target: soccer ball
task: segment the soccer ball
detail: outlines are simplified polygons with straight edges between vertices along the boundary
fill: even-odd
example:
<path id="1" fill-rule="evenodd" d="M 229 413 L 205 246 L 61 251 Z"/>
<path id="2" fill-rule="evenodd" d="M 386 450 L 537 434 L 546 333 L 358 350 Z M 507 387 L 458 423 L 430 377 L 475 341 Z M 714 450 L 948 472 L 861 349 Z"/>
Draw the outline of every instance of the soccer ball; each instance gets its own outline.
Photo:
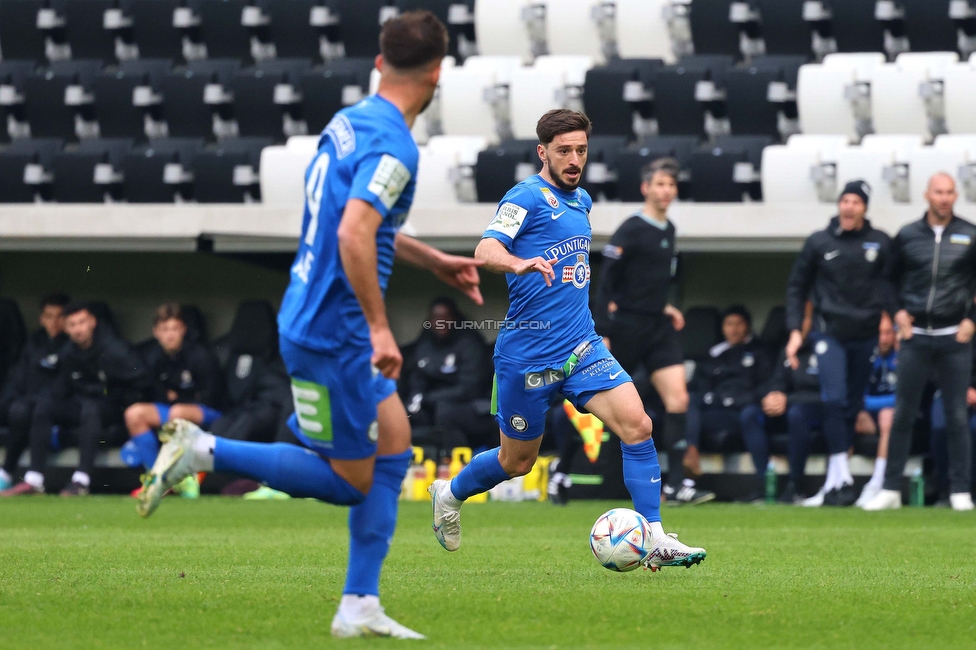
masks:
<path id="1" fill-rule="evenodd" d="M 594 555 L 603 567 L 613 571 L 624 572 L 636 570 L 651 550 L 653 539 L 647 520 L 636 511 L 624 508 L 617 508 L 608 511 L 599 517 L 591 529 L 590 538 L 590 547 Z"/>

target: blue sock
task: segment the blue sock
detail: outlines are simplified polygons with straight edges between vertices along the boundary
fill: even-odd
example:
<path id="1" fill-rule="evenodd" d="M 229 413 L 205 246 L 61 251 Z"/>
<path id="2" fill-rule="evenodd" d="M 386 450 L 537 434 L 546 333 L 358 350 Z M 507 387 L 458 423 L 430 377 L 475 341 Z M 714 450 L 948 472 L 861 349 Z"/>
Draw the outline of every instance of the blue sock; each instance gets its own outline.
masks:
<path id="1" fill-rule="evenodd" d="M 453 494 L 458 500 L 463 501 L 475 495 L 488 491 L 493 487 L 511 478 L 502 467 L 498 459 L 500 447 L 480 453 L 474 457 L 471 461 L 451 482 L 450 487 Z"/>
<path id="2" fill-rule="evenodd" d="M 660 509 L 661 475 L 656 449 L 652 438 L 646 441 L 631 445 L 621 443 L 624 482 L 630 493 L 636 510 L 650 522 L 661 522 Z"/>
<path id="3" fill-rule="evenodd" d="M 284 443 L 273 444 L 237 441 L 217 437 L 214 450 L 214 471 L 227 471 L 245 475 L 265 483 L 272 488 L 299 498 L 311 497 L 337 505 L 353 505 L 363 502 L 365 496 L 332 470 L 328 461 L 310 450 L 300 446 Z"/>
<path id="4" fill-rule="evenodd" d="M 136 451 L 137 456 L 141 464 L 147 468 L 151 468 L 155 461 L 160 448 L 159 442 L 155 434 L 150 430 L 132 436 L 129 442 L 131 442 Z"/>
<path id="5" fill-rule="evenodd" d="M 351 508 L 349 516 L 350 541 L 347 577 L 343 593 L 349 595 L 379 595 L 379 584 L 381 568 L 390 546 L 397 522 L 398 501 L 402 484 L 412 458 L 412 450 L 397 455 L 387 456 L 377 456 L 372 487 L 365 501 Z"/>

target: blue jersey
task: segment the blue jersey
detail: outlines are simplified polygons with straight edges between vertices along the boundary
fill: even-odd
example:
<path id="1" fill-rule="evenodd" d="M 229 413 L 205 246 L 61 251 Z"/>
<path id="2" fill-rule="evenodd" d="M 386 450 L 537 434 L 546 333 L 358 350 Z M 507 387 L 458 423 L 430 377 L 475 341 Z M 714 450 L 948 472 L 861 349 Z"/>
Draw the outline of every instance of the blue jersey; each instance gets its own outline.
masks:
<path id="1" fill-rule="evenodd" d="M 280 335 L 304 347 L 327 351 L 349 346 L 366 347 L 370 345 L 367 323 L 344 271 L 339 253 L 337 231 L 345 206 L 350 199 L 360 199 L 372 205 L 383 218 L 376 237 L 379 284 L 384 295 L 393 266 L 396 234 L 405 219 L 413 199 L 418 158 L 418 151 L 402 113 L 390 102 L 379 96 L 372 96 L 335 114 L 320 138 L 318 152 L 306 172 L 305 192 L 306 196 L 301 240 L 278 317 Z"/>
<path id="2" fill-rule="evenodd" d="M 864 399 L 865 409 L 870 412 L 876 412 L 884 408 L 894 408 L 896 396 L 897 378 L 897 353 L 893 348 L 887 355 L 883 355 L 876 349 L 871 359 L 872 365 L 872 371 L 866 386 Z"/>
<path id="3" fill-rule="evenodd" d="M 589 302 L 591 226 L 588 220 L 593 201 L 584 190 L 563 191 L 535 175 L 521 182 L 505 195 L 483 236 L 501 241 L 513 255 L 523 259 L 542 257 L 551 263 L 556 276 L 550 288 L 540 272 L 534 272 L 521 276 L 507 273 L 510 303 L 505 325 L 496 341 L 496 354 L 509 359 L 562 365 L 581 341 L 598 341 L 589 307 Z"/>

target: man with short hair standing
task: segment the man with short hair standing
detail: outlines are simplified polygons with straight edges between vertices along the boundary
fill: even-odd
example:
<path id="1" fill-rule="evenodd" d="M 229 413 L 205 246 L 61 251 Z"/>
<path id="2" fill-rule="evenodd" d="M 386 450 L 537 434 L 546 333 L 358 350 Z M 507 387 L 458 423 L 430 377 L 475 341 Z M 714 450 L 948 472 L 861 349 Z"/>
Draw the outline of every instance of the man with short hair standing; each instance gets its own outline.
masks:
<path id="1" fill-rule="evenodd" d="M 787 326 L 790 336 L 786 349 L 787 362 L 794 370 L 800 365 L 796 354 L 805 341 L 801 331 L 805 302 L 810 299 L 814 305 L 813 328 L 810 335 L 819 370 L 822 402 L 822 427 L 829 454 L 826 481 L 819 492 L 802 503 L 806 506 L 853 505 L 857 498 L 848 462 L 848 450 L 852 441 L 853 424 L 863 402 L 864 391 L 871 369 L 871 359 L 883 313 L 894 311 L 891 283 L 892 245 L 888 235 L 874 228 L 866 217 L 871 188 L 863 180 L 847 182 L 838 200 L 838 213 L 825 229 L 814 233 L 806 241 L 789 277 L 787 291 Z"/>
<path id="2" fill-rule="evenodd" d="M 910 450 L 913 425 L 926 383 L 933 375 L 944 400 L 949 456 L 950 500 L 953 510 L 966 511 L 974 508 L 970 492 L 971 466 L 971 442 L 968 425 L 966 393 L 969 386 L 972 363 L 972 336 L 976 330 L 974 296 L 976 281 L 976 225 L 955 215 L 953 208 L 958 195 L 953 177 L 940 172 L 930 179 L 925 196 L 929 207 L 923 218 L 904 226 L 895 238 L 896 265 L 894 278 L 899 288 L 897 299 L 899 308 L 894 317 L 901 343 L 898 354 L 898 377 L 894 418 L 889 443 L 883 491 L 862 507 L 867 511 L 900 508 L 902 477 Z"/>

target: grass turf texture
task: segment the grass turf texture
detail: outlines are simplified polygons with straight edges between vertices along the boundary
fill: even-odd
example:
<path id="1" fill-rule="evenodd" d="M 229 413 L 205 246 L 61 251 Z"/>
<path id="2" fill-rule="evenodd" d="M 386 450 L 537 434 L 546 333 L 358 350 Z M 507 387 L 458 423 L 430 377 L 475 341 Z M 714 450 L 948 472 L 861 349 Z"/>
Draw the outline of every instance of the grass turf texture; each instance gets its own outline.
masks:
<path id="1" fill-rule="evenodd" d="M 358 647 L 411 643 L 428 647 L 652 648 L 733 647 L 972 647 L 976 636 L 976 565 L 973 558 L 974 515 L 930 508 L 871 514 L 853 510 L 715 505 L 664 511 L 666 527 L 709 552 L 701 566 L 616 574 L 600 567 L 589 552 L 587 538 L 592 521 L 616 503 L 581 501 L 559 509 L 543 503 L 470 505 L 464 508 L 464 546 L 454 555 L 440 549 L 429 529 L 429 507 L 422 503 L 402 503 L 401 520 L 383 578 L 383 604 L 395 619 L 428 635 L 431 641 L 332 640 L 328 630 L 342 589 L 346 549 L 345 510 L 309 501 L 259 502 L 204 497 L 195 503 L 170 497 L 149 521 L 137 518 L 132 499 L 117 497 L 77 498 L 34 497 L 0 501 L 0 636 L 4 648 L 265 648 Z"/>

